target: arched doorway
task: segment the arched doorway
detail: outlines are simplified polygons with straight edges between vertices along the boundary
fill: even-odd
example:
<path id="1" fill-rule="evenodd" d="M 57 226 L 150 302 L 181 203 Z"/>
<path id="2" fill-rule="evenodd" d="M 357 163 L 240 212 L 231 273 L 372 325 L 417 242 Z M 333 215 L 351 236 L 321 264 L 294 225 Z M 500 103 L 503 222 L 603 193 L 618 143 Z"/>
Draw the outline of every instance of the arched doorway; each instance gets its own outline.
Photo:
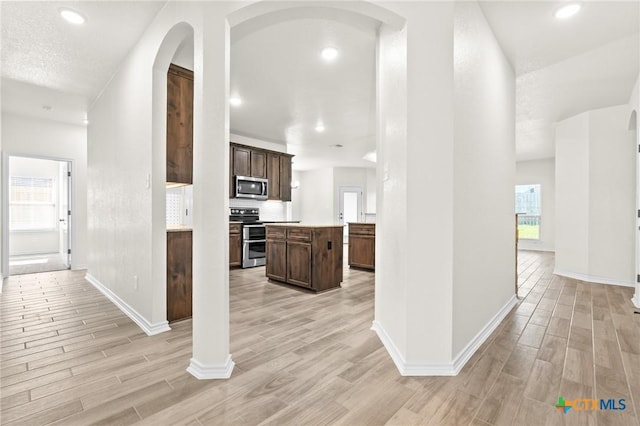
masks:
<path id="1" fill-rule="evenodd" d="M 153 330 L 153 335 L 170 329 L 167 320 L 167 237 L 166 214 L 166 169 L 167 117 L 167 73 L 170 65 L 177 55 L 182 57 L 193 66 L 193 55 L 194 33 L 193 27 L 184 21 L 173 26 L 166 35 L 157 51 L 152 70 L 152 91 L 153 95 L 152 104 L 152 174 L 154 178 L 151 185 L 152 195 L 152 282 L 156 285 L 153 294 L 154 300 L 152 304 L 152 323 L 162 325 Z"/>
<path id="2" fill-rule="evenodd" d="M 193 355 L 188 371 L 199 379 L 229 378 L 234 366 L 229 353 L 229 269 L 222 271 L 219 265 L 213 265 L 206 253 L 215 255 L 222 247 L 218 246 L 213 251 L 204 234 L 211 235 L 227 227 L 226 208 L 228 200 L 222 207 L 214 203 L 223 199 L 214 187 L 205 188 L 197 182 L 204 175 L 210 181 L 213 174 L 203 170 L 212 166 L 204 161 L 207 156 L 221 154 L 222 146 L 197 146 L 197 138 L 194 144 L 194 219 L 193 292 L 194 296 L 193 319 Z M 224 110 L 215 111 L 226 115 L 226 137 L 229 126 L 228 116 L 229 85 L 228 72 L 230 28 L 245 28 L 249 31 L 252 26 L 267 25 L 275 20 L 292 18 L 310 13 L 336 17 L 338 15 L 362 15 L 379 21 L 381 25 L 378 59 L 379 66 L 393 71 L 393 75 L 377 73 L 377 85 L 379 90 L 383 85 L 382 96 L 377 97 L 377 129 L 393 127 L 399 131 L 392 136 L 398 140 L 404 137 L 406 117 L 402 114 L 386 114 L 388 109 L 384 107 L 385 103 L 396 105 L 406 104 L 406 91 L 397 91 L 392 84 L 382 85 L 382 78 L 392 78 L 399 84 L 406 80 L 406 58 L 397 53 L 406 51 L 406 33 L 402 31 L 404 20 L 397 14 L 367 2 L 351 2 L 326 4 L 321 2 L 286 3 L 258 2 L 227 14 L 228 27 L 224 30 L 226 70 L 218 65 L 212 74 L 205 70 L 206 77 L 214 75 L 218 84 L 223 78 L 226 84 Z M 209 53 L 215 50 L 215 56 L 222 58 L 220 45 L 205 38 L 200 41 L 210 47 Z M 218 86 L 212 92 L 206 80 L 204 96 L 210 96 L 213 92 L 220 93 Z M 196 115 L 198 112 L 198 70 L 196 69 Z M 210 59 L 205 56 L 202 60 L 205 67 L 213 65 Z M 386 143 L 385 137 L 379 137 L 377 142 L 378 148 Z M 197 215 L 207 213 L 208 223 L 204 223 Z M 228 158 L 228 142 L 222 157 Z M 196 40 L 196 58 L 198 53 L 200 40 Z M 224 178 L 227 184 L 222 186 L 228 188 L 228 172 Z M 215 131 L 220 136 L 220 129 L 218 121 Z M 204 210 L 199 210 L 196 204 L 201 202 Z M 223 33 L 216 28 L 216 34 L 219 38 Z M 385 159 L 379 154 L 379 165 Z M 228 244 L 224 251 L 228 260 Z M 376 252 L 380 254 L 385 250 L 376 248 Z M 380 228 L 384 230 L 384 222 L 380 222 Z M 204 201 L 205 194 L 209 196 L 209 201 Z M 215 307 L 210 303 L 215 298 Z M 218 99 L 216 107 L 221 107 Z M 194 129 L 199 126 L 194 121 Z M 377 174 L 382 177 L 382 169 Z M 217 288 L 211 287 L 213 281 Z M 224 279 L 220 284 L 217 279 Z M 204 110 L 210 107 L 205 105 Z"/>

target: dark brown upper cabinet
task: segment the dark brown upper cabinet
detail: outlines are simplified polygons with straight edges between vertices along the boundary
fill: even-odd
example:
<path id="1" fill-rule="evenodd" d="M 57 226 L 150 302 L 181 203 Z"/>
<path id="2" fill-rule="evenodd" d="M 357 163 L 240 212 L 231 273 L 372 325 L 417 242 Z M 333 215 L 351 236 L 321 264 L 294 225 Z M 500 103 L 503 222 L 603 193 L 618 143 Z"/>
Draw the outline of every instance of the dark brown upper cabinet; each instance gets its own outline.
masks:
<path id="1" fill-rule="evenodd" d="M 280 155 L 280 176 L 279 180 L 280 190 L 280 200 L 285 201 L 291 201 L 291 189 L 292 167 L 292 156 L 288 155 Z"/>
<path id="2" fill-rule="evenodd" d="M 171 63 L 167 75 L 167 106 L 166 177 L 166 182 L 193 184 L 193 81 L 193 72 Z"/>
<path id="3" fill-rule="evenodd" d="M 235 176 L 244 176 L 268 179 L 268 199 L 272 200 L 291 201 L 291 187 L 290 187 L 292 164 L 292 155 L 248 146 L 231 143 L 230 148 L 230 198 L 234 198 L 235 192 Z"/>
<path id="4" fill-rule="evenodd" d="M 267 154 L 267 177 L 269 182 L 268 193 L 268 200 L 280 200 L 281 195 L 280 184 L 280 170 L 281 156 L 278 154 L 272 153 Z"/>

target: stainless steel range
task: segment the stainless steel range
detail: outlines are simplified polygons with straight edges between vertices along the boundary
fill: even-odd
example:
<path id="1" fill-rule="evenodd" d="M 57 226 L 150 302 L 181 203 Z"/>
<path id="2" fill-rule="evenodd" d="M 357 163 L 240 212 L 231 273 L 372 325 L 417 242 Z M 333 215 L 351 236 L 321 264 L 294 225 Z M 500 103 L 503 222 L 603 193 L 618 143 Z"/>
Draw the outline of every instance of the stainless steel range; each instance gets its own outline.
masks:
<path id="1" fill-rule="evenodd" d="M 246 268 L 265 265 L 266 247 L 266 232 L 265 225 L 259 221 L 259 208 L 238 208 L 232 207 L 230 210 L 230 221 L 238 221 L 243 222 L 242 229 L 242 268 Z"/>

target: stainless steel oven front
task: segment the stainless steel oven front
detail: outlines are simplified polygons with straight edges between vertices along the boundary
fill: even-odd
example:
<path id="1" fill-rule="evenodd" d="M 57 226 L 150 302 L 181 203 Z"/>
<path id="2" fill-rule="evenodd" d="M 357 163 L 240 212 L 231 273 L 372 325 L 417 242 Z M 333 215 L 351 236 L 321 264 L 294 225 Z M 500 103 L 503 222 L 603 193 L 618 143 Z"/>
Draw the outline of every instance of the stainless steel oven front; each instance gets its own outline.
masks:
<path id="1" fill-rule="evenodd" d="M 242 267 L 246 268 L 265 265 L 266 261 L 266 229 L 264 224 L 243 224 L 243 242 Z"/>

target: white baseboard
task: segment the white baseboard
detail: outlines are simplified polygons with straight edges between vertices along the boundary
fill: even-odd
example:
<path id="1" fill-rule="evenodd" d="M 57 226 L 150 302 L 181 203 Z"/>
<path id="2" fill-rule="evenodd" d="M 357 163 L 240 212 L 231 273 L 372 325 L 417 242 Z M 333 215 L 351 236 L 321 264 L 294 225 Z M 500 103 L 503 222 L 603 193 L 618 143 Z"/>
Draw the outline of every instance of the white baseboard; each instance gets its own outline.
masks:
<path id="1" fill-rule="evenodd" d="M 636 284 L 631 281 L 626 281 L 608 278 L 599 276 L 570 272 L 554 269 L 553 273 L 557 275 L 578 280 L 593 283 L 622 286 L 629 287 L 634 287 Z"/>
<path id="2" fill-rule="evenodd" d="M 230 378 L 235 364 L 232 360 L 230 355 L 228 355 L 226 362 L 220 365 L 206 365 L 201 363 L 195 359 L 191 358 L 189 367 L 185 370 L 200 380 L 217 379 L 226 379 Z"/>
<path id="3" fill-rule="evenodd" d="M 167 321 L 162 321 L 158 323 L 149 323 L 146 319 L 114 293 L 88 272 L 85 277 L 89 282 L 113 303 L 126 315 L 133 321 L 149 336 L 171 330 Z"/>
<path id="4" fill-rule="evenodd" d="M 544 252 L 550 252 L 554 253 L 556 249 L 552 248 L 547 248 L 541 247 L 543 248 L 537 247 L 525 247 L 521 246 L 525 244 L 519 243 L 518 246 L 518 250 L 521 251 L 525 251 Z"/>
<path id="5" fill-rule="evenodd" d="M 407 363 L 404 358 L 382 326 L 378 321 L 374 320 L 371 329 L 375 331 L 390 355 L 394 363 L 402 376 L 454 376 L 458 374 L 471 357 L 517 303 L 517 299 L 514 294 L 509 300 L 451 362 L 447 363 Z"/>
<path id="6" fill-rule="evenodd" d="M 513 295 L 505 304 L 478 333 L 453 360 L 453 365 L 457 375 L 471 357 L 493 332 L 512 309 L 518 302 L 516 295 Z"/>

